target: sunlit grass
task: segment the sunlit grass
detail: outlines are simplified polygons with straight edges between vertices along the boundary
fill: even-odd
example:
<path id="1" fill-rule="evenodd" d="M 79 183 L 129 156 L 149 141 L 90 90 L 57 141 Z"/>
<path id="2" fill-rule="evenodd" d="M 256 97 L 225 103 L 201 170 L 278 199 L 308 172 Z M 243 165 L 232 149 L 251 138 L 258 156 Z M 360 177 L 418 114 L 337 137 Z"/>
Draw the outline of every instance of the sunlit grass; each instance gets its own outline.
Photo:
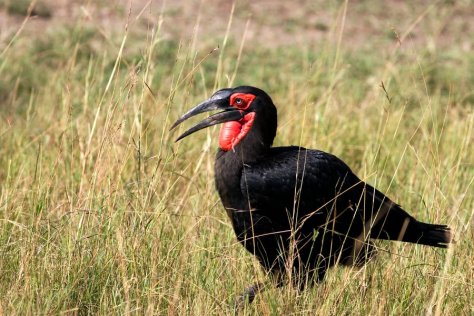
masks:
<path id="1" fill-rule="evenodd" d="M 213 186 L 213 163 L 216 144 L 216 127 L 199 133 L 175 145 L 174 134 L 168 131 L 171 123 L 186 109 L 203 100 L 217 87 L 244 84 L 255 85 L 269 92 L 279 110 L 279 130 L 275 145 L 295 144 L 332 152 L 347 162 L 359 176 L 382 190 L 421 220 L 452 225 L 457 243 L 447 251 L 420 246 L 380 242 L 380 256 L 362 269 L 332 268 L 324 284 L 300 293 L 288 287 L 264 291 L 245 312 L 249 314 L 355 314 L 470 314 L 474 309 L 473 181 L 474 177 L 473 113 L 474 57 L 454 47 L 448 51 L 422 51 L 401 47 L 388 55 L 374 50 L 355 52 L 329 41 L 316 45 L 270 48 L 246 44 L 232 39 L 217 47 L 195 48 L 192 39 L 178 41 L 161 39 L 159 26 L 140 38 L 124 32 L 105 41 L 98 29 L 76 25 L 33 38 L 19 36 L 10 46 L 2 45 L 0 64 L 0 273 L 0 314 L 117 313 L 196 315 L 229 314 L 234 295 L 252 283 L 265 278 L 256 261 L 237 242 Z M 337 38 L 341 19 L 330 29 Z"/>

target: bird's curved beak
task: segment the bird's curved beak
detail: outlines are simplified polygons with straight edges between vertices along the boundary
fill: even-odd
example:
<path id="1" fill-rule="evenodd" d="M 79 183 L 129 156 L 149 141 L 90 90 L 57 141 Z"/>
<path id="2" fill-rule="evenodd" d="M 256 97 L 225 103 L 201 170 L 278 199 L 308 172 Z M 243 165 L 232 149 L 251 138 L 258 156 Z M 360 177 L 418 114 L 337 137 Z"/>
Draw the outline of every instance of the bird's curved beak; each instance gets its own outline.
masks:
<path id="1" fill-rule="evenodd" d="M 233 107 L 229 106 L 228 96 L 231 94 L 224 89 L 215 94 L 209 99 L 199 104 L 187 112 L 174 123 L 170 129 L 171 131 L 184 121 L 198 114 L 215 110 L 223 110 L 223 111 L 212 115 L 192 127 L 187 130 L 174 141 L 178 141 L 191 134 L 207 127 L 231 121 L 237 121 L 243 118 L 244 113 Z"/>

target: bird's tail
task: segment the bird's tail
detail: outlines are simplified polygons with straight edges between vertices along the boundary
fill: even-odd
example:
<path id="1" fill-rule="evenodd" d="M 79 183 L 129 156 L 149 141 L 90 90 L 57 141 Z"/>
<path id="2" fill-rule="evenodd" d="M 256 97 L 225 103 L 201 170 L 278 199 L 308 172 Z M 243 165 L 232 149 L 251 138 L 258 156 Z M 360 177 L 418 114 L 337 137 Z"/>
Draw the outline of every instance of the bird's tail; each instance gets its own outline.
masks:
<path id="1" fill-rule="evenodd" d="M 397 204 L 392 201 L 376 189 L 370 188 L 369 193 L 369 198 L 372 199 L 373 204 L 376 208 L 376 212 L 372 214 L 372 222 L 373 226 L 370 233 L 371 238 L 391 240 L 395 240 L 425 245 L 442 248 L 447 248 L 448 244 L 453 242 L 451 230 L 447 225 L 431 224 L 420 222 L 411 216 Z"/>
<path id="2" fill-rule="evenodd" d="M 452 236 L 450 228 L 446 225 L 430 224 L 412 220 L 408 225 L 410 229 L 402 236 L 402 241 L 426 245 L 436 247 L 442 248 L 446 248 L 448 244 L 452 242 Z"/>

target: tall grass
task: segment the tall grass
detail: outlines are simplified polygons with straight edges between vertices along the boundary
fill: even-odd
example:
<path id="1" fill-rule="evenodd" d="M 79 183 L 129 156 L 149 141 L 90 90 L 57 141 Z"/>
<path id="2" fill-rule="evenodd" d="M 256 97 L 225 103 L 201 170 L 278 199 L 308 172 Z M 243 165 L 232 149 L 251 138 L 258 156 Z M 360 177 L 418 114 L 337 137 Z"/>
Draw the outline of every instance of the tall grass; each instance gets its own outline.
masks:
<path id="1" fill-rule="evenodd" d="M 448 251 L 398 243 L 378 242 L 380 256 L 362 269 L 332 268 L 324 284 L 300 293 L 290 288 L 271 289 L 261 294 L 244 312 L 250 314 L 364 315 L 409 314 L 467 315 L 474 312 L 473 227 L 474 134 L 473 87 L 474 56 L 454 47 L 443 51 L 398 47 L 388 52 L 376 51 L 376 44 L 368 50 L 354 51 L 344 45 L 344 39 L 333 42 L 342 32 L 343 6 L 326 41 L 294 47 L 284 46 L 268 48 L 221 34 L 218 45 L 196 46 L 198 34 L 178 41 L 162 38 L 160 22 L 140 35 L 128 28 L 108 38 L 99 27 L 78 20 L 75 25 L 51 30 L 39 37 L 21 33 L 2 44 L 0 54 L 0 275 L 0 314 L 187 314 L 192 315 L 229 314 L 233 296 L 255 281 L 266 279 L 255 260 L 237 242 L 214 189 L 213 164 L 216 142 L 216 127 L 200 133 L 175 145 L 168 126 L 186 109 L 206 98 L 215 89 L 231 85 L 248 84 L 263 88 L 271 95 L 279 110 L 279 130 L 275 145 L 296 144 L 332 152 L 347 162 L 360 177 L 384 191 L 420 220 L 452 225 L 457 242 Z"/>

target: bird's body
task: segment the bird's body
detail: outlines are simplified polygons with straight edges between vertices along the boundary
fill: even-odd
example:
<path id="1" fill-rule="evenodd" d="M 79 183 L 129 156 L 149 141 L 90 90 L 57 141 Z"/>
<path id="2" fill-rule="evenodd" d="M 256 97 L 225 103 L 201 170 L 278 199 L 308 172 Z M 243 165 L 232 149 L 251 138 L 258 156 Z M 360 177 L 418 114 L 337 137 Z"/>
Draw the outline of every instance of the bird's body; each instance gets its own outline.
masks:
<path id="1" fill-rule="evenodd" d="M 370 259 L 373 249 L 369 239 L 376 238 L 427 244 L 433 246 L 445 246 L 440 244 L 444 239 L 435 238 L 440 233 L 444 235 L 446 227 L 420 223 L 380 192 L 359 179 L 346 164 L 335 156 L 318 150 L 310 150 L 300 147 L 273 147 L 254 162 L 242 162 L 242 155 L 237 147 L 234 151 L 219 151 L 216 156 L 215 173 L 216 186 L 223 204 L 227 211 L 238 239 L 248 251 L 257 256 L 265 270 L 278 276 L 291 265 L 300 287 L 317 272 L 317 280 L 321 280 L 328 267 L 338 262 L 342 264 L 360 264 Z M 430 228 L 434 229 L 430 234 Z"/>
<path id="2" fill-rule="evenodd" d="M 215 164 L 215 183 L 221 200 L 231 220 L 236 236 L 248 251 L 256 256 L 266 271 L 277 278 L 278 282 L 283 282 L 285 276 L 290 275 L 293 284 L 301 288 L 313 280 L 321 281 L 330 266 L 339 263 L 346 265 L 364 265 L 376 251 L 370 239 L 396 240 L 444 248 L 451 240 L 450 229 L 444 225 L 435 225 L 419 222 L 381 192 L 359 179 L 343 161 L 330 153 L 293 146 L 287 147 L 272 147 L 277 127 L 276 109 L 270 97 L 263 91 L 253 87 L 244 86 L 231 89 L 221 89 L 209 99 L 188 112 L 174 126 L 191 116 L 209 110 L 224 109 L 184 133 L 179 139 L 207 126 L 224 123 L 219 138 L 219 147 Z"/>

